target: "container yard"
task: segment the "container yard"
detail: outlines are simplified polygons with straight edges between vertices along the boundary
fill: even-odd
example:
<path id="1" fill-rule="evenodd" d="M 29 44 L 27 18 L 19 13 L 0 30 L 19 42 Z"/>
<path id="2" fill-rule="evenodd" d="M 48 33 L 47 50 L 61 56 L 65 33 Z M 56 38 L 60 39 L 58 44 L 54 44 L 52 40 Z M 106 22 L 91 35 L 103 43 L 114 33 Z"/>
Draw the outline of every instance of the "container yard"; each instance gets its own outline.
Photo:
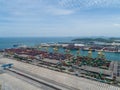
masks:
<path id="1" fill-rule="evenodd" d="M 119 72 L 113 73 L 113 72 L 118 69 L 113 69 L 115 68 L 113 63 L 112 61 L 106 60 L 105 55 L 104 56 L 103 51 L 99 51 L 97 56 L 94 59 L 92 56 L 92 50 L 90 49 L 87 56 L 81 56 L 80 54 L 80 50 L 77 51 L 75 56 L 71 54 L 70 50 L 66 49 L 64 54 L 62 54 L 56 51 L 58 50 L 57 47 L 53 47 L 53 52 L 49 52 L 46 46 L 45 48 L 44 46 L 45 50 L 41 50 L 34 48 L 19 48 L 5 49 L 4 54 L 3 52 L 4 57 L 15 59 L 15 60 L 20 61 L 26 63 L 32 64 L 41 67 L 43 67 L 60 72 L 66 73 L 68 74 L 75 75 L 77 77 L 83 77 L 89 79 L 95 80 L 96 81 L 105 83 L 109 84 L 118 85 L 118 87 L 120 82 L 119 79 L 115 79 L 119 77 L 117 73 Z M 109 68 L 112 67 L 111 69 Z"/>
<path id="2" fill-rule="evenodd" d="M 39 46 L 41 47 L 35 48 L 25 47 L 13 48 L 5 49 L 5 50 L 1 52 L 2 57 L 0 61 L 1 64 L 10 63 L 14 64 L 13 70 L 17 70 L 17 75 L 20 71 L 20 73 L 24 73 L 31 77 L 32 75 L 32 80 L 34 80 L 34 76 L 35 77 L 37 81 L 44 83 L 48 86 L 44 86 L 45 88 L 49 86 L 50 85 L 53 87 L 63 90 L 86 90 L 89 88 L 89 90 L 92 90 L 92 88 L 96 88 L 96 90 L 99 90 L 100 87 L 102 90 L 112 90 L 112 88 L 116 88 L 116 90 L 119 90 L 120 84 L 120 79 L 119 68 L 119 64 L 117 61 L 113 61 L 107 60 L 104 54 L 104 51 L 102 50 L 98 51 L 98 53 L 95 58 L 93 57 L 92 56 L 92 52 L 95 52 L 90 48 L 87 53 L 88 53 L 87 56 L 82 56 L 81 53 L 81 49 L 76 49 L 76 53 L 74 56 L 71 52 L 71 50 L 70 48 L 66 48 L 54 46 Z M 59 48 L 63 48 L 64 49 L 64 53 L 60 53 L 59 50 Z M 83 87 L 83 83 L 84 84 L 87 83 L 90 87 Z M 53 50 L 49 51 L 49 47 Z M 99 86 L 99 85 L 99 84 L 104 86 L 105 87 Z M 6 73 L 9 73 L 7 70 Z"/>

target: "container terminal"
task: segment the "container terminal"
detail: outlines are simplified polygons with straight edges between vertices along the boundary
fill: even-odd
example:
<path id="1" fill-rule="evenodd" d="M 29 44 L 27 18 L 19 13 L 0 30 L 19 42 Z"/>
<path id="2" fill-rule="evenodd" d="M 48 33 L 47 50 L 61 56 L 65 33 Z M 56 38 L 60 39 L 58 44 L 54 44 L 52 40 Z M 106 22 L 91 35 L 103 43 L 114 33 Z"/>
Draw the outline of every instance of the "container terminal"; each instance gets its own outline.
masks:
<path id="1" fill-rule="evenodd" d="M 103 51 L 98 51 L 98 55 L 94 59 L 92 56 L 92 52 L 93 52 L 90 48 L 87 56 L 83 56 L 80 54 L 80 50 L 79 48 L 76 52 L 76 55 L 72 55 L 71 52 L 71 50 L 67 49 L 66 48 L 63 54 L 62 52 L 62 54 L 58 52 L 59 47 L 54 46 L 52 47 L 53 51 L 54 52 L 49 52 L 47 48 L 52 46 L 40 46 L 38 47 L 33 48 L 27 47 L 23 47 L 6 49 L 3 51 L 1 51 L 1 56 L 2 54 L 3 58 L 0 62 L 1 64 L 8 63 L 13 63 L 15 66 L 15 63 L 13 62 L 21 63 L 21 67 L 23 63 L 29 65 L 33 65 L 34 67 L 41 68 L 41 67 L 52 71 L 61 73 L 66 75 L 70 75 L 76 78 L 81 78 L 86 80 L 86 79 L 91 81 L 101 83 L 107 85 L 116 86 L 114 87 L 119 88 L 120 82 L 120 74 L 119 69 L 120 63 L 116 61 L 111 61 L 106 59 Z M 73 87 L 75 86 L 69 87 L 71 86 L 67 83 L 64 83 L 64 85 L 62 81 L 61 82 L 66 89 L 70 90 L 72 88 L 71 90 L 75 90 L 80 89 L 79 87 Z M 27 73 L 28 75 L 30 74 L 26 71 L 24 71 L 25 67 L 23 70 L 20 68 L 19 69 L 16 65 L 17 70 Z M 58 84 L 57 86 L 61 86 L 61 83 L 60 85 Z M 35 76 L 32 74 L 31 72 L 32 76 Z M 82 90 L 86 90 L 88 89 L 84 89 Z M 32 70 L 34 71 L 33 68 Z M 46 74 L 47 76 L 47 71 Z M 55 81 L 58 82 L 60 81 Z M 6 72 L 8 72 L 7 70 Z M 47 78 L 46 76 L 45 78 Z M 75 80 L 74 82 L 76 82 Z M 107 90 L 106 88 L 105 90 Z M 67 84 L 69 85 L 66 85 Z"/>

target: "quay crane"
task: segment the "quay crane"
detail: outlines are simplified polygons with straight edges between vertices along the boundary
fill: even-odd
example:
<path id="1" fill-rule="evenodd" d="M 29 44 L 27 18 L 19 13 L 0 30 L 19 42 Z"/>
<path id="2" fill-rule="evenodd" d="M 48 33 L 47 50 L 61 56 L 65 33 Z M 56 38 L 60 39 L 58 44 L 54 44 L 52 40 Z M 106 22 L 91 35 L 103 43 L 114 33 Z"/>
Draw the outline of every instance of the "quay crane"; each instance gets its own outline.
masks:
<path id="1" fill-rule="evenodd" d="M 53 49 L 54 53 L 58 53 L 59 49 L 56 47 L 54 48 Z"/>
<path id="2" fill-rule="evenodd" d="M 88 52 L 88 57 L 91 58 L 92 58 L 92 50 L 90 48 Z"/>

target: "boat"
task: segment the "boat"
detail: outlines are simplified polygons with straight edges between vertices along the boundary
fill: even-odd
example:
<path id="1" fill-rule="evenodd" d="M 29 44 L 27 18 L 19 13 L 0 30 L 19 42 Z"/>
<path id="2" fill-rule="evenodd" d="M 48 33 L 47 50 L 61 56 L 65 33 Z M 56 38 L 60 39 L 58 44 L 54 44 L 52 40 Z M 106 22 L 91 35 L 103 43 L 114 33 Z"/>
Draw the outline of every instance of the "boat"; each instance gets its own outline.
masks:
<path id="1" fill-rule="evenodd" d="M 23 48 L 28 47 L 26 45 L 22 44 L 14 44 L 13 47 L 16 48 L 21 47 L 25 47 Z"/>
<path id="2" fill-rule="evenodd" d="M 17 47 L 21 44 L 14 44 L 13 47 Z"/>

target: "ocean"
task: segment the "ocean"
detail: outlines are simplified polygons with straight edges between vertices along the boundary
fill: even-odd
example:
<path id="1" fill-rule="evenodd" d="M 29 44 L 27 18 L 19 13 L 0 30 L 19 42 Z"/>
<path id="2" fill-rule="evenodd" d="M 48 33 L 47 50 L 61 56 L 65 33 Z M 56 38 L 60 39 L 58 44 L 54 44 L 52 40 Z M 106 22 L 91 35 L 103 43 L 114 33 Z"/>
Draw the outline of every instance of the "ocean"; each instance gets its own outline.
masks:
<path id="1" fill-rule="evenodd" d="M 18 38 L 13 37 L 15 38 L 0 38 L 0 49 L 11 48 L 14 46 L 12 45 L 18 44 L 22 44 L 26 45 L 31 46 L 37 45 L 41 43 L 45 43 L 58 42 L 69 42 L 73 39 L 70 37 L 64 37 L 66 38 L 60 37 L 45 37 L 47 38 L 40 37 L 42 38 L 35 37 L 31 38 L 33 37 L 29 38 L 29 37 L 22 38 L 24 37 L 20 38 L 16 37 Z"/>
<path id="2" fill-rule="evenodd" d="M 33 46 L 37 45 L 41 43 L 45 43 L 60 42 L 69 42 L 73 39 L 75 38 L 73 37 L 44 37 L 46 38 L 42 37 L 41 38 L 35 37 L 31 38 L 33 37 L 29 38 L 29 37 L 22 38 L 24 37 L 20 38 L 16 37 L 18 38 L 0 38 L 0 49 L 13 48 L 13 45 L 17 44 L 21 44 L 29 46 Z M 120 53 L 112 53 L 104 52 L 105 55 L 107 60 L 111 60 L 120 61 Z M 81 51 L 81 55 L 83 56 L 87 56 L 88 52 L 86 51 Z M 97 52 L 93 52 L 93 57 L 96 57 L 97 56 Z M 72 50 L 72 54 L 76 54 L 76 53 L 75 49 L 73 52 Z M 62 54 L 64 50 L 61 49 L 60 51 Z"/>

